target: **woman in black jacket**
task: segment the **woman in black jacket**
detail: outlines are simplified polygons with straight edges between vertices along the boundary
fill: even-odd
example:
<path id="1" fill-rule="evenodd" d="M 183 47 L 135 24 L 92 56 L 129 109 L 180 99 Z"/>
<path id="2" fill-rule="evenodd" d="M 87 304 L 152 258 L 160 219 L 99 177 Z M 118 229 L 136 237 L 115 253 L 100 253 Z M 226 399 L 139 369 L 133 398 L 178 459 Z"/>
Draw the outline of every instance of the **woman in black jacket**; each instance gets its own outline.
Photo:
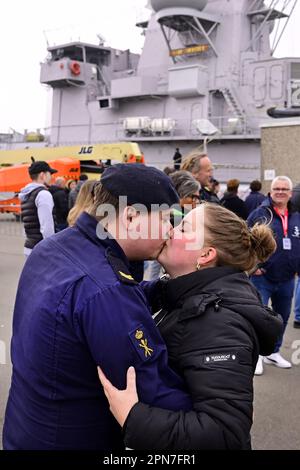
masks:
<path id="1" fill-rule="evenodd" d="M 168 347 L 170 366 L 183 377 L 193 400 L 193 410 L 188 412 L 175 412 L 149 406 L 138 401 L 133 367 L 128 370 L 127 390 L 121 391 L 117 390 L 99 370 L 99 376 L 110 404 L 111 410 L 123 428 L 126 446 L 138 450 L 239 449 L 249 449 L 253 410 L 253 376 L 259 353 L 265 355 L 271 352 L 281 328 L 281 322 L 274 313 L 264 306 L 246 273 L 254 269 L 257 263 L 265 260 L 274 252 L 276 244 L 269 228 L 263 225 L 256 225 L 249 231 L 245 222 L 226 209 L 214 204 L 202 204 L 187 215 L 179 226 L 174 229 L 172 236 L 159 256 L 159 260 L 171 277 L 164 290 L 164 308 L 156 317 L 157 325 Z"/>

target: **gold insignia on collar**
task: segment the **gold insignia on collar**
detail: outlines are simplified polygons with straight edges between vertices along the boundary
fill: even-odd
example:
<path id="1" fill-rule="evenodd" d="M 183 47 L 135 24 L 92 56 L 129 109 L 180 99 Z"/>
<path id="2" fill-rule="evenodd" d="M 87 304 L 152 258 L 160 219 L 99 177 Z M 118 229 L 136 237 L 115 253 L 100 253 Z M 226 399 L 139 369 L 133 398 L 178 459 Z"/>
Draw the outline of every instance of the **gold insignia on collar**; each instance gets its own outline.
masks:
<path id="1" fill-rule="evenodd" d="M 145 357 L 151 356 L 154 351 L 153 350 L 153 349 L 148 346 L 148 340 L 146 339 L 141 339 L 141 342 L 139 344 L 140 347 L 144 349 Z"/>
<path id="2" fill-rule="evenodd" d="M 142 339 L 143 337 L 143 331 L 139 330 L 137 330 L 135 334 L 135 338 L 138 340 Z"/>
<path id="3" fill-rule="evenodd" d="M 129 280 L 135 281 L 134 280 L 134 279 L 130 274 L 126 274 L 121 271 L 119 271 L 119 274 L 123 277 Z"/>

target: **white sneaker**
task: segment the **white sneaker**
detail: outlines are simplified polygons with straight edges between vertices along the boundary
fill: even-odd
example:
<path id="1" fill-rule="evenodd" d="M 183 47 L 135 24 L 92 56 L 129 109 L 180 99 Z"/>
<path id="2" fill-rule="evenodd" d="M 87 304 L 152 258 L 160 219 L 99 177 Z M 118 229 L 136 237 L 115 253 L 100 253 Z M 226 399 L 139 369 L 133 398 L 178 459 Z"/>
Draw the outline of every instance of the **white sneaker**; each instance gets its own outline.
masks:
<path id="1" fill-rule="evenodd" d="M 283 369 L 291 368 L 292 366 L 292 364 L 281 356 L 279 352 L 277 352 L 265 357 L 264 358 L 264 362 L 267 364 L 272 364 L 280 368 L 285 368 Z"/>
<path id="2" fill-rule="evenodd" d="M 262 375 L 264 370 L 263 369 L 263 360 L 262 356 L 259 356 L 256 366 L 256 368 L 254 374 L 257 375 Z"/>

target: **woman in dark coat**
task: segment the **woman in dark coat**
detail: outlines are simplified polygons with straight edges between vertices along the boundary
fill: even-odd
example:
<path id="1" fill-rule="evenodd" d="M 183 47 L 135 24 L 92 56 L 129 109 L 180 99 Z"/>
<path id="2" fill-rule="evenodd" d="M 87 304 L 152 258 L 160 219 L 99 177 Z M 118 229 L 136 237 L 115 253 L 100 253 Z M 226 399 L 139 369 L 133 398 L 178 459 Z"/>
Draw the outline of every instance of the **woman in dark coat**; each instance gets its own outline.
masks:
<path id="1" fill-rule="evenodd" d="M 227 182 L 227 191 L 224 196 L 221 200 L 221 205 L 229 210 L 233 212 L 240 217 L 246 221 L 248 214 L 245 203 L 238 195 L 238 190 L 240 182 L 236 179 L 232 179 Z"/>
<path id="2" fill-rule="evenodd" d="M 246 273 L 254 269 L 257 263 L 265 260 L 274 252 L 276 244 L 269 228 L 263 225 L 256 225 L 249 231 L 245 222 L 226 209 L 214 204 L 204 204 L 190 212 L 174 230 L 158 259 L 172 278 L 164 287 L 164 308 L 156 317 L 157 325 L 168 347 L 170 365 L 184 378 L 193 401 L 193 410 L 188 412 L 175 412 L 149 406 L 138 401 L 138 392 L 135 387 L 134 368 L 129 368 L 127 376 L 127 389 L 121 392 L 113 386 L 100 370 L 99 376 L 110 404 L 111 410 L 123 429 L 126 446 L 138 450 L 251 449 L 250 432 L 253 414 L 253 376 L 259 353 L 265 355 L 271 352 L 282 325 L 276 314 L 263 305 L 255 289 L 250 282 Z"/>

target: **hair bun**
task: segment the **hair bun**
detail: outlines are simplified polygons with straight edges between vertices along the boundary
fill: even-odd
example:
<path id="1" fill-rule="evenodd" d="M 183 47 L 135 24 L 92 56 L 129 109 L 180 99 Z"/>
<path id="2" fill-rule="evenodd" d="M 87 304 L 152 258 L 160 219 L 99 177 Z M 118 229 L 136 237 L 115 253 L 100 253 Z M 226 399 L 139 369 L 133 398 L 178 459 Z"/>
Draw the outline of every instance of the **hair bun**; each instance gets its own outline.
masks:
<path id="1" fill-rule="evenodd" d="M 267 260 L 275 251 L 277 246 L 273 234 L 272 230 L 265 224 L 260 224 L 256 223 L 250 230 L 250 241 L 252 250 L 254 251 L 259 262 L 263 262 Z"/>

